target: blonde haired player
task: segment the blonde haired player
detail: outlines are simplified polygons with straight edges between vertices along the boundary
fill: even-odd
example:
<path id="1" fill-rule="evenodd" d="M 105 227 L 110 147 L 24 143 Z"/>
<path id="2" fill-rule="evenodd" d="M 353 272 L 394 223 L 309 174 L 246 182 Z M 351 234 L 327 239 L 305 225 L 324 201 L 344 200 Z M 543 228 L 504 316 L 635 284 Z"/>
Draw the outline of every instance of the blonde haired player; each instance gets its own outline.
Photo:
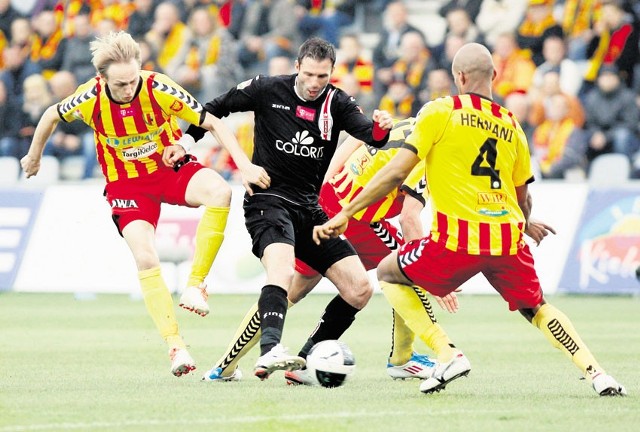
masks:
<path id="1" fill-rule="evenodd" d="M 425 160 L 433 214 L 433 221 L 430 236 L 407 243 L 384 259 L 378 267 L 378 277 L 384 290 L 408 291 L 415 284 L 438 296 L 447 295 L 472 276 L 481 272 L 508 303 L 510 310 L 517 310 L 544 334 L 551 344 L 569 356 L 600 396 L 626 395 L 626 389 L 601 368 L 569 320 L 562 312 L 546 302 L 535 270 L 532 256 L 522 237 L 523 232 L 529 234 L 539 243 L 551 229 L 546 225 L 529 221 L 532 199 L 527 186 L 533 179 L 527 142 L 521 127 L 510 112 L 492 100 L 491 86 L 496 74 L 490 52 L 482 44 L 470 43 L 460 48 L 453 60 L 452 71 L 460 95 L 441 98 L 426 104 L 419 114 L 415 128 L 393 160 L 372 179 L 356 198 L 331 220 L 314 228 L 314 239 L 317 243 L 344 233 L 351 216 L 397 186 L 421 160 Z M 467 375 L 471 368 L 469 360 L 459 351 L 443 344 L 434 374 L 420 384 L 420 392 L 427 393 L 439 391 L 456 378 Z"/>
<path id="2" fill-rule="evenodd" d="M 233 134 L 221 120 L 205 112 L 199 102 L 169 78 L 161 73 L 140 70 L 140 46 L 125 32 L 112 33 L 91 43 L 96 77 L 79 86 L 74 94 L 47 109 L 38 124 L 28 154 L 20 161 L 27 177 L 37 175 L 45 144 L 60 120 L 67 122 L 81 120 L 93 128 L 98 160 L 106 181 L 105 194 L 112 211 L 113 221 L 133 254 L 146 307 L 161 335 L 169 347 L 172 373 L 177 376 L 189 373 L 196 365 L 179 333 L 171 295 L 161 274 L 159 258 L 154 243 L 155 229 L 159 218 L 161 202 L 191 207 L 206 206 L 197 228 L 195 253 L 188 285 L 180 300 L 181 306 L 204 316 L 209 312 L 204 282 L 223 240 L 231 196 L 231 189 L 216 172 L 203 166 L 188 155 L 183 147 L 175 144 L 181 135 L 177 118 L 209 130 L 228 149 L 241 171 L 245 185 L 251 194 L 249 183 L 266 188 L 271 181 L 265 170 L 251 163 L 240 148 Z"/>

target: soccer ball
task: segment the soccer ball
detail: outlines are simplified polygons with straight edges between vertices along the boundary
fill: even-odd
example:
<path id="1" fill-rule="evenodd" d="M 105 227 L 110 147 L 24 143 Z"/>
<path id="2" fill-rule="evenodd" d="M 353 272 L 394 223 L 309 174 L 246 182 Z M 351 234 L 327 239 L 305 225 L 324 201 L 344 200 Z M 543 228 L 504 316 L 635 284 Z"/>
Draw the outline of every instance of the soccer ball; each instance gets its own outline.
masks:
<path id="1" fill-rule="evenodd" d="M 326 340 L 318 343 L 313 346 L 307 357 L 307 368 L 309 372 L 317 381 L 321 386 L 331 388 L 341 386 L 349 375 L 353 374 L 355 369 L 355 359 L 350 349 L 345 343 L 335 340 Z"/>

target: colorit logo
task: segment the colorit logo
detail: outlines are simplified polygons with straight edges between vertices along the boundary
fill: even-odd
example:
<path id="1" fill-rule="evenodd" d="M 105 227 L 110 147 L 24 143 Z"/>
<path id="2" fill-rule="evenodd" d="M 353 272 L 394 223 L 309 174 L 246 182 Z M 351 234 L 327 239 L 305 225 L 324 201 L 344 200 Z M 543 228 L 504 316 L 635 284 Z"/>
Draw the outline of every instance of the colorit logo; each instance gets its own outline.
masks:
<path id="1" fill-rule="evenodd" d="M 311 145 L 314 143 L 314 139 L 307 130 L 301 131 L 303 132 L 298 131 L 290 142 L 280 140 L 276 140 L 276 148 L 284 153 L 314 159 L 321 159 L 323 156 L 323 151 L 324 147 L 318 147 Z"/>

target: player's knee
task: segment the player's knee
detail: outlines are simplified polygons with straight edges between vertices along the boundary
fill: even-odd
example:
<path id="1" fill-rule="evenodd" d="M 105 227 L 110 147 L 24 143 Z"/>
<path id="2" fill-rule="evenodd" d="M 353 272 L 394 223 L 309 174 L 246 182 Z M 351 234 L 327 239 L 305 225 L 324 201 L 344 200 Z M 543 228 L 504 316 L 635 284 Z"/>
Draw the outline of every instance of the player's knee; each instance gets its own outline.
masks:
<path id="1" fill-rule="evenodd" d="M 206 197 L 205 202 L 209 206 L 223 207 L 227 207 L 230 205 L 232 192 L 230 185 L 222 180 L 219 181 L 211 182 L 206 191 Z"/>
<path id="2" fill-rule="evenodd" d="M 346 302 L 352 306 L 358 309 L 364 308 L 370 299 L 373 293 L 373 287 L 367 277 L 366 279 L 358 281 L 352 285 L 351 289 L 347 292 L 342 294 Z"/>
<path id="3" fill-rule="evenodd" d="M 399 282 L 396 271 L 394 271 L 397 267 L 396 261 L 388 260 L 386 257 L 378 266 L 376 270 L 378 280 L 389 283 L 397 283 Z"/>
<path id="4" fill-rule="evenodd" d="M 147 270 L 156 267 L 160 267 L 160 262 L 159 258 L 157 254 L 151 251 L 142 252 L 136 253 L 135 257 L 136 265 L 139 271 Z"/>

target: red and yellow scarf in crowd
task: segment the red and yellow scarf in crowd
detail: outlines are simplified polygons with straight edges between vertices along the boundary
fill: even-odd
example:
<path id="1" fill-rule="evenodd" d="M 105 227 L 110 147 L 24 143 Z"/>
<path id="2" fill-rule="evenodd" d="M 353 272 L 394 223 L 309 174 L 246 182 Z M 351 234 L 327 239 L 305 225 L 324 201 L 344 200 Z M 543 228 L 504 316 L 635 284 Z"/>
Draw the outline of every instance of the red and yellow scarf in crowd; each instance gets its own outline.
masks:
<path id="1" fill-rule="evenodd" d="M 566 0 L 563 15 L 562 27 L 565 35 L 569 37 L 575 37 L 580 35 L 591 28 L 598 17 L 601 9 L 599 0 Z"/>
<path id="2" fill-rule="evenodd" d="M 563 121 L 556 122 L 548 120 L 544 122 L 535 130 L 533 138 L 535 149 L 542 150 L 545 154 L 540 160 L 540 167 L 543 172 L 548 172 L 553 164 L 560 160 L 563 155 L 566 144 L 571 134 L 576 128 L 574 121 L 570 118 L 565 118 Z"/>
<path id="3" fill-rule="evenodd" d="M 608 31 L 604 31 L 600 36 L 599 43 L 593 55 L 589 61 L 589 66 L 585 75 L 585 80 L 591 82 L 595 81 L 601 66 L 604 64 L 610 64 L 615 63 L 620 56 L 633 30 L 632 24 L 627 23 L 612 32 Z"/>
<path id="4" fill-rule="evenodd" d="M 187 28 L 184 23 L 180 22 L 174 25 L 163 44 L 160 52 L 158 56 L 158 63 L 162 68 L 166 68 L 174 57 L 175 57 L 182 46 L 184 42 L 185 35 Z"/>
<path id="5" fill-rule="evenodd" d="M 221 39 L 219 35 L 213 35 L 210 39 L 204 58 L 201 59 L 200 50 L 197 44 L 192 44 L 185 61 L 186 65 L 193 70 L 197 70 L 203 66 L 214 64 L 217 62 L 219 57 L 221 44 Z"/>
<path id="6" fill-rule="evenodd" d="M 418 60 L 410 64 L 401 59 L 395 62 L 392 67 L 393 77 L 403 76 L 406 83 L 413 89 L 417 88 L 421 83 L 430 55 L 426 50 L 421 52 Z"/>
<path id="7" fill-rule="evenodd" d="M 543 21 L 537 22 L 530 21 L 528 18 L 523 21 L 518 30 L 518 33 L 523 36 L 532 37 L 542 36 L 543 32 L 557 23 L 550 11 Z"/>

